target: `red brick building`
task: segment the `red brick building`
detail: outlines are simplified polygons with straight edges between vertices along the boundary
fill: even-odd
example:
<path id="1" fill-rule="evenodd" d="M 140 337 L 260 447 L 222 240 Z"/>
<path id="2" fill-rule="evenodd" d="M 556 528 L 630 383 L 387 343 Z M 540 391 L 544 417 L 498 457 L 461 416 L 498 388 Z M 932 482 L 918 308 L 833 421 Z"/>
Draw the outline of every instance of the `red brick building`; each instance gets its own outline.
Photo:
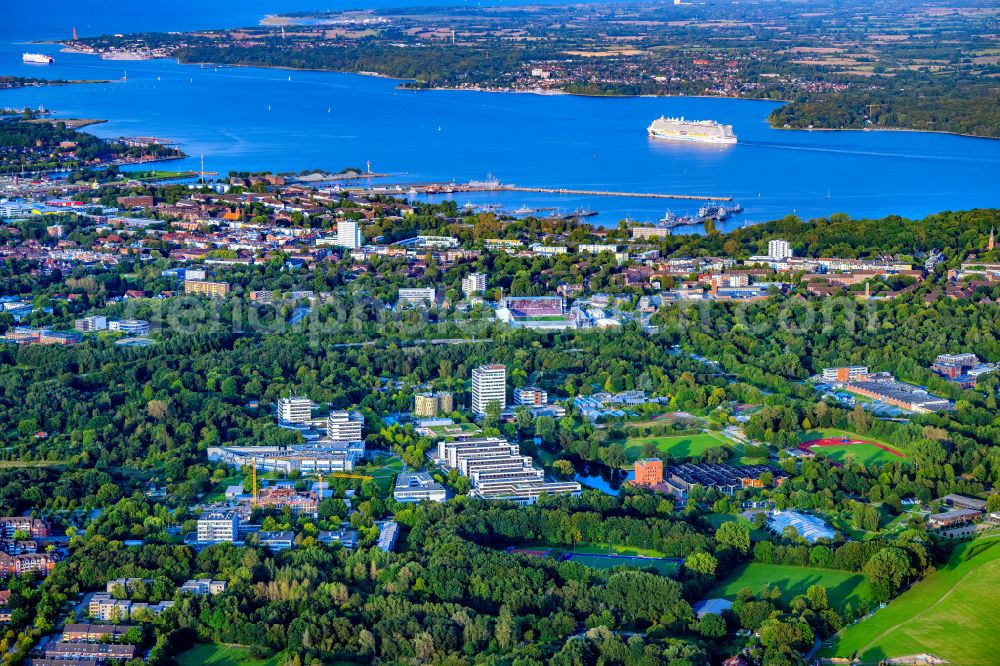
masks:
<path id="1" fill-rule="evenodd" d="M 639 485 L 646 485 L 651 486 L 663 483 L 663 465 L 662 460 L 655 458 L 638 459 L 634 465 L 635 477 L 634 482 Z"/>

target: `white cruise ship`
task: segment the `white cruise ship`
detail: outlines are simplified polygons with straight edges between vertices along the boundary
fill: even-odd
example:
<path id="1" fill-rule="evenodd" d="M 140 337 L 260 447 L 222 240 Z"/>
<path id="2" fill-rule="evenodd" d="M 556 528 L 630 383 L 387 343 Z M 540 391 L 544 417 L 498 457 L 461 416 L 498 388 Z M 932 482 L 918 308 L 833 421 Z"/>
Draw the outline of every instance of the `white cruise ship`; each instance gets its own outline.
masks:
<path id="1" fill-rule="evenodd" d="M 31 53 L 23 53 L 22 60 L 24 63 L 41 64 L 50 64 L 54 62 L 54 59 L 50 56 L 45 54 Z"/>
<path id="2" fill-rule="evenodd" d="M 734 144 L 738 141 L 731 125 L 723 125 L 711 120 L 694 121 L 681 118 L 667 118 L 661 116 L 648 127 L 648 135 L 654 138 L 669 140 L 719 144 Z"/>

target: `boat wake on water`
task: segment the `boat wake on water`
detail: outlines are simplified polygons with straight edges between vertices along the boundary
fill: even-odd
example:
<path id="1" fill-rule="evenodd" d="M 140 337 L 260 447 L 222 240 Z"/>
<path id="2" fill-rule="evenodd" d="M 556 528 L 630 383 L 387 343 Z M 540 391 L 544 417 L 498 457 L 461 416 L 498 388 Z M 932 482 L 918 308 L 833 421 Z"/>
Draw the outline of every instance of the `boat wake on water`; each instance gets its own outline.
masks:
<path id="1" fill-rule="evenodd" d="M 888 151 L 879 151 L 799 145 L 782 143 L 766 142 L 742 141 L 740 145 L 761 148 L 783 150 L 789 150 L 861 156 L 882 157 L 906 159 L 952 161 L 976 161 L 996 164 L 997 160 L 970 157 L 966 155 L 939 155 L 900 153 Z"/>

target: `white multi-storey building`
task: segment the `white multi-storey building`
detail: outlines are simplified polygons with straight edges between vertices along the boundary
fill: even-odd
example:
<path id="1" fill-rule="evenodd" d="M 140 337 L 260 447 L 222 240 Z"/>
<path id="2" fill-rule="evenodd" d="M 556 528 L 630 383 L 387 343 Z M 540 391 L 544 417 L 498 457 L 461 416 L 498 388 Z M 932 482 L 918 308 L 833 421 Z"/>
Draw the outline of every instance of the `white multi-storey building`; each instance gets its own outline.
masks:
<path id="1" fill-rule="evenodd" d="M 768 256 L 777 259 L 786 259 L 792 257 L 793 255 L 789 242 L 781 239 L 771 239 L 768 244 Z"/>
<path id="2" fill-rule="evenodd" d="M 365 441 L 321 440 L 315 443 L 287 446 L 209 447 L 206 452 L 208 460 L 215 462 L 223 462 L 233 467 L 253 466 L 262 471 L 269 472 L 277 472 L 286 475 L 298 470 L 303 475 L 352 471 L 356 465 L 365 455 Z"/>
<path id="3" fill-rule="evenodd" d="M 397 307 L 404 307 L 408 305 L 426 305 L 433 306 L 436 300 L 436 295 L 435 288 L 400 288 L 398 294 Z"/>
<path id="4" fill-rule="evenodd" d="M 486 289 L 487 277 L 485 273 L 472 273 L 462 279 L 462 289 L 464 294 L 467 298 L 477 294 L 483 293 Z"/>
<path id="5" fill-rule="evenodd" d="M 197 521 L 197 537 L 198 543 L 204 544 L 224 542 L 236 542 L 239 530 L 239 518 L 235 512 L 217 511 L 204 513 Z"/>
<path id="6" fill-rule="evenodd" d="M 337 411 L 332 411 L 327 418 L 327 434 L 330 439 L 337 440 L 357 441 L 362 439 L 362 431 L 364 423 L 364 418 L 359 412 Z"/>
<path id="7" fill-rule="evenodd" d="M 539 406 L 544 405 L 548 402 L 547 392 L 537 387 L 522 387 L 514 390 L 513 396 L 515 405 Z"/>
<path id="8" fill-rule="evenodd" d="M 344 220 L 337 223 L 337 245 L 343 247 L 355 250 L 361 247 L 364 243 L 364 239 L 358 222 L 353 220 Z"/>
<path id="9" fill-rule="evenodd" d="M 85 332 L 94 331 L 107 330 L 109 326 L 107 318 L 99 315 L 91 316 L 75 320 L 74 324 L 74 328 L 79 331 Z"/>
<path id="10" fill-rule="evenodd" d="M 393 494 L 393 499 L 398 502 L 418 502 L 426 500 L 437 502 L 443 502 L 446 498 L 446 490 L 441 484 L 436 482 L 428 472 L 403 472 L 398 474 Z"/>
<path id="11" fill-rule="evenodd" d="M 148 335 L 150 331 L 150 327 L 149 322 L 145 320 L 126 319 L 124 320 L 109 320 L 107 324 L 109 331 L 116 331 L 135 336 Z"/>
<path id="12" fill-rule="evenodd" d="M 519 446 L 498 437 L 464 441 L 441 441 L 438 445 L 438 459 L 446 468 L 454 469 L 471 480 L 472 495 L 480 498 L 509 500 L 522 504 L 533 504 L 541 494 L 556 494 L 567 493 L 579 495 L 582 487 L 576 482 L 545 482 L 543 470 L 534 467 L 531 458 L 520 454 Z"/>
<path id="13" fill-rule="evenodd" d="M 277 416 L 280 421 L 287 423 L 304 423 L 311 420 L 313 404 L 309 398 L 302 397 L 279 398 L 277 405 Z"/>
<path id="14" fill-rule="evenodd" d="M 605 252 L 617 253 L 618 246 L 614 244 L 580 244 L 578 248 L 578 253 L 587 253 L 598 254 Z"/>
<path id="15" fill-rule="evenodd" d="M 840 367 L 833 367 L 823 368 L 822 373 L 822 379 L 827 382 L 839 382 L 854 381 L 870 373 L 867 366 L 842 366 Z"/>
<path id="16" fill-rule="evenodd" d="M 491 364 L 474 368 L 472 372 L 472 402 L 471 406 L 473 413 L 483 416 L 486 412 L 486 407 L 492 402 L 497 402 L 502 410 L 506 408 L 506 367 L 501 364 Z"/>

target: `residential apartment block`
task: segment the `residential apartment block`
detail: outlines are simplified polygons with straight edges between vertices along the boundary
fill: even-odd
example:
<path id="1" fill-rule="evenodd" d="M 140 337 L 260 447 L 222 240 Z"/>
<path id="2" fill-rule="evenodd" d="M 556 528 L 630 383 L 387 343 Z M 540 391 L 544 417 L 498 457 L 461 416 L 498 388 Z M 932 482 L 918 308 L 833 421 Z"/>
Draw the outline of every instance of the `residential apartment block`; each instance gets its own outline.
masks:
<path id="1" fill-rule="evenodd" d="M 202 280 L 194 280 L 188 279 L 184 281 L 184 294 L 205 295 L 212 297 L 224 297 L 230 293 L 230 285 L 227 283 Z"/>
<path id="2" fill-rule="evenodd" d="M 125 599 L 116 599 L 107 593 L 97 593 L 91 596 L 88 607 L 90 618 L 107 622 L 119 622 L 129 620 L 134 618 L 139 619 L 146 613 L 157 616 L 175 604 L 172 600 L 166 600 L 155 603 L 135 602 Z"/>
<path id="3" fill-rule="evenodd" d="M 223 580 L 201 579 L 190 579 L 180 586 L 179 591 L 197 595 L 216 595 L 226 591 L 227 587 L 227 582 Z"/>
<path id="4" fill-rule="evenodd" d="M 486 289 L 487 281 L 486 273 L 476 273 L 472 273 L 464 277 L 462 281 L 462 289 L 464 294 L 467 298 L 475 295 L 484 293 Z"/>

